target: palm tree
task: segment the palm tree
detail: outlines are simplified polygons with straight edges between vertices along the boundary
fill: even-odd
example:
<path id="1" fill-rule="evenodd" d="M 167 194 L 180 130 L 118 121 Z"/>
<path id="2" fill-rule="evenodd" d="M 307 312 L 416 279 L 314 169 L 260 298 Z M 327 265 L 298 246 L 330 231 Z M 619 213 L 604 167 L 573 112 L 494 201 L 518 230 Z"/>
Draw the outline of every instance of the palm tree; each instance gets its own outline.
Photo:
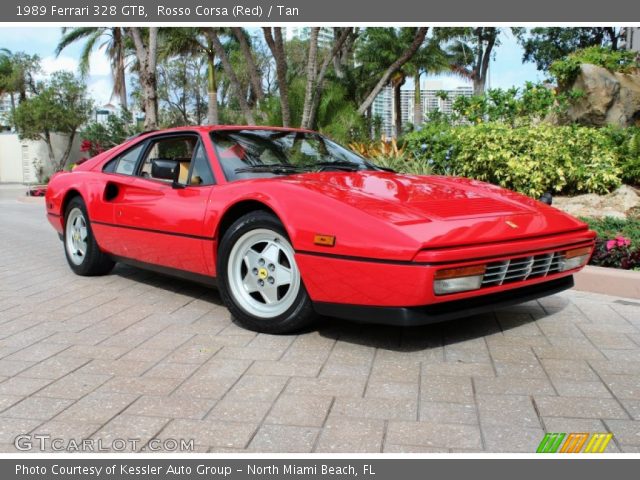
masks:
<path id="1" fill-rule="evenodd" d="M 482 95 L 485 90 L 491 56 L 494 48 L 498 43 L 500 29 L 495 27 L 478 27 L 474 28 L 462 28 L 440 29 L 439 39 L 452 41 L 447 50 L 452 59 L 451 68 L 454 73 L 472 81 L 475 95 Z"/>
<path id="2" fill-rule="evenodd" d="M 57 57 L 66 48 L 77 41 L 85 41 L 81 54 L 79 68 L 82 75 L 87 75 L 90 69 L 90 57 L 92 52 L 96 47 L 100 49 L 105 48 L 110 61 L 113 80 L 113 86 L 112 97 L 117 96 L 123 109 L 128 109 L 128 103 L 125 73 L 127 58 L 130 54 L 131 46 L 127 44 L 126 37 L 121 27 L 83 27 L 69 28 L 63 27 L 61 39 L 55 50 Z"/>
<path id="3" fill-rule="evenodd" d="M 406 69 L 412 76 L 415 87 L 414 94 L 414 115 L 413 122 L 415 126 L 422 124 L 423 120 L 421 87 L 420 82 L 422 74 L 446 72 L 450 70 L 451 58 L 441 47 L 439 39 L 431 37 L 418 50 L 407 65 Z"/>
<path id="4" fill-rule="evenodd" d="M 382 88 L 389 84 L 394 88 L 395 110 L 395 123 L 396 135 L 401 134 L 401 115 L 400 90 L 406 79 L 406 73 L 403 69 L 422 45 L 428 31 L 428 27 L 413 28 L 409 27 L 398 28 L 389 27 L 385 28 L 367 28 L 365 32 L 357 55 L 365 70 L 370 71 L 370 77 L 377 82 L 358 109 L 359 114 L 363 114 L 367 111 Z"/>
<path id="5" fill-rule="evenodd" d="M 189 27 L 187 28 L 177 28 L 167 29 L 163 34 L 163 40 L 160 55 L 166 58 L 175 55 L 202 55 L 206 58 L 207 66 L 207 94 L 208 98 L 207 115 L 207 123 L 211 125 L 219 124 L 218 97 L 218 84 L 216 68 L 216 51 L 210 38 L 207 36 L 203 27 Z"/>

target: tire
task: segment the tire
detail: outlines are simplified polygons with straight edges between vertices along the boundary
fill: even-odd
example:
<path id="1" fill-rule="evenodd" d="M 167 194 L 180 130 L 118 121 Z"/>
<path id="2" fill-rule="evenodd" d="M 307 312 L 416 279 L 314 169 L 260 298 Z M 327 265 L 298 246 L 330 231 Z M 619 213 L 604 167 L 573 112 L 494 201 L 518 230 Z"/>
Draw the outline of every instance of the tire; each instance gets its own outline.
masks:
<path id="1" fill-rule="evenodd" d="M 219 245 L 217 267 L 219 288 L 222 299 L 237 323 L 246 328 L 254 331 L 273 334 L 283 334 L 295 332 L 311 325 L 316 317 L 311 300 L 305 288 L 295 261 L 294 252 L 282 223 L 272 214 L 262 211 L 254 211 L 243 216 L 230 226 L 223 236 Z"/>
<path id="2" fill-rule="evenodd" d="M 65 211 L 63 242 L 66 258 L 71 269 L 77 274 L 83 276 L 94 276 L 105 275 L 113 269 L 115 262 L 107 255 L 101 251 L 94 237 L 84 201 L 79 197 L 74 197 L 69 203 Z"/>

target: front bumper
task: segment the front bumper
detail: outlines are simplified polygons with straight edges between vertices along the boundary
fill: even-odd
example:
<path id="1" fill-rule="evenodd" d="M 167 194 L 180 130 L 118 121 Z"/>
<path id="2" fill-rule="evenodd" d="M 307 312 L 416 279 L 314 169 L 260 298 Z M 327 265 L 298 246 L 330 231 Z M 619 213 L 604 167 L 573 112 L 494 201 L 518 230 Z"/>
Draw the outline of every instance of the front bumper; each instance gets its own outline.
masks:
<path id="1" fill-rule="evenodd" d="M 569 275 L 561 278 L 508 290 L 462 299 L 415 307 L 381 307 L 320 302 L 314 302 L 314 308 L 318 314 L 366 323 L 381 324 L 397 326 L 417 326 L 441 322 L 470 316 L 502 308 L 557 293 L 573 287 L 574 283 L 573 276 Z"/>

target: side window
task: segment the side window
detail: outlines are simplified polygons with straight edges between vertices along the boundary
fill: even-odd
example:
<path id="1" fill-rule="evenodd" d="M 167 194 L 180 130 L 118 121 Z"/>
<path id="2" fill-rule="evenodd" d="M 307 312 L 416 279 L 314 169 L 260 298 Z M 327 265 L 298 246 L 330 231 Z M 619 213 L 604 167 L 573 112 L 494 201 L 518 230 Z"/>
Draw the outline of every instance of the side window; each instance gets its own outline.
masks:
<path id="1" fill-rule="evenodd" d="M 151 144 L 143 161 L 139 175 L 146 178 L 163 181 L 170 183 L 171 181 L 166 179 L 154 177 L 152 166 L 155 161 L 167 160 L 177 162 L 179 170 L 178 179 L 179 183 L 187 184 L 190 168 L 191 160 L 198 141 L 197 137 L 193 136 L 187 136 L 185 137 L 171 137 L 158 139 Z"/>
<path id="2" fill-rule="evenodd" d="M 192 161 L 192 168 L 189 180 L 189 185 L 211 185 L 215 183 L 211 170 L 209 162 L 204 149 L 202 143 L 198 143 Z"/>
<path id="3" fill-rule="evenodd" d="M 144 142 L 139 145 L 127 151 L 108 162 L 103 169 L 104 172 L 113 173 L 117 173 L 127 175 L 133 175 L 137 161 L 141 153 L 144 146 Z"/>

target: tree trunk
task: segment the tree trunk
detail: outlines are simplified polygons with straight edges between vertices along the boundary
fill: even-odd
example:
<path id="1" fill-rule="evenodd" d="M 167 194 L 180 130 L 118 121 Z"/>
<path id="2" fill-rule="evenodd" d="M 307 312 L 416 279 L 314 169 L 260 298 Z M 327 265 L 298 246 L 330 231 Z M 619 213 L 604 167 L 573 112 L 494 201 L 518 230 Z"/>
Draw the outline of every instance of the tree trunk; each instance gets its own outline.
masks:
<path id="1" fill-rule="evenodd" d="M 401 88 L 402 82 L 399 82 L 393 86 L 394 106 L 394 121 L 395 137 L 397 138 L 401 136 L 402 132 L 402 116 L 401 93 Z"/>
<path id="2" fill-rule="evenodd" d="M 421 73 L 419 69 L 414 76 L 414 85 L 415 83 L 414 92 L 414 115 L 413 118 L 415 128 L 419 126 L 423 123 L 422 101 L 421 94 L 421 87 L 420 85 Z"/>
<path id="3" fill-rule="evenodd" d="M 317 54 L 319 27 L 311 28 L 309 43 L 309 50 L 307 64 L 307 79 L 306 83 L 304 104 L 301 124 L 301 128 L 307 129 L 310 128 L 311 113 L 312 109 L 315 88 L 317 73 Z"/>
<path id="4" fill-rule="evenodd" d="M 407 49 L 398 59 L 389 66 L 373 89 L 359 107 L 358 112 L 361 116 L 366 112 L 368 108 L 373 102 L 382 88 L 388 83 L 392 74 L 401 68 L 404 64 L 408 62 L 422 44 L 428 31 L 428 27 L 420 27 L 417 30 L 411 45 Z"/>
<path id="5" fill-rule="evenodd" d="M 123 35 L 121 27 L 115 27 L 112 29 L 113 35 L 113 40 L 116 49 L 115 68 L 114 94 L 118 94 L 120 106 L 124 110 L 128 110 L 128 103 L 126 83 L 125 47 Z"/>
<path id="6" fill-rule="evenodd" d="M 324 79 L 330 65 L 344 45 L 353 30 L 351 28 L 347 28 L 342 31 L 340 36 L 337 40 L 332 49 L 325 57 L 317 77 L 312 100 L 310 116 L 308 123 L 308 128 L 315 128 L 317 113 L 324 86 Z"/>
<path id="7" fill-rule="evenodd" d="M 480 33 L 478 35 L 478 49 L 477 60 L 475 68 L 475 74 L 473 80 L 474 95 L 481 95 L 485 92 L 487 77 L 491 56 L 492 50 L 495 44 L 497 35 L 497 29 L 494 27 L 488 27 L 484 28 L 479 28 Z M 486 36 L 486 46 L 483 44 Z M 487 35 L 487 29 L 489 32 Z"/>
<path id="8" fill-rule="evenodd" d="M 249 125 L 255 125 L 255 119 L 244 94 L 242 85 L 234 71 L 230 61 L 219 39 L 216 28 L 209 28 L 205 30 L 207 36 L 211 42 L 216 53 L 220 59 L 224 70 L 235 92 L 240 108 L 246 120 Z"/>
<path id="9" fill-rule="evenodd" d="M 152 130 L 157 128 L 158 118 L 157 79 L 156 65 L 157 59 L 157 45 L 158 27 L 149 27 L 148 44 L 145 45 L 140 27 L 129 27 L 128 31 L 135 45 L 137 59 L 140 65 L 139 70 L 139 78 L 143 93 L 143 104 L 145 112 L 144 126 L 145 130 Z"/>
<path id="10" fill-rule="evenodd" d="M 261 75 L 256 63 L 249 43 L 243 29 L 239 27 L 232 27 L 231 30 L 238 41 L 247 66 L 251 85 L 253 92 L 258 102 L 258 107 L 264 99 L 264 93 Z"/>
<path id="11" fill-rule="evenodd" d="M 291 123 L 291 117 L 289 101 L 287 74 L 288 69 L 282 36 L 281 27 L 273 27 L 273 33 L 271 27 L 263 27 L 263 31 L 266 42 L 273 54 L 276 66 L 276 72 L 280 96 L 280 100 L 282 116 L 282 125 L 287 128 Z"/>
<path id="12" fill-rule="evenodd" d="M 208 96 L 207 117 L 207 123 L 210 125 L 215 125 L 219 123 L 218 110 L 218 102 L 217 81 L 215 73 L 215 53 L 209 48 L 210 52 L 207 56 L 207 92 Z"/>

